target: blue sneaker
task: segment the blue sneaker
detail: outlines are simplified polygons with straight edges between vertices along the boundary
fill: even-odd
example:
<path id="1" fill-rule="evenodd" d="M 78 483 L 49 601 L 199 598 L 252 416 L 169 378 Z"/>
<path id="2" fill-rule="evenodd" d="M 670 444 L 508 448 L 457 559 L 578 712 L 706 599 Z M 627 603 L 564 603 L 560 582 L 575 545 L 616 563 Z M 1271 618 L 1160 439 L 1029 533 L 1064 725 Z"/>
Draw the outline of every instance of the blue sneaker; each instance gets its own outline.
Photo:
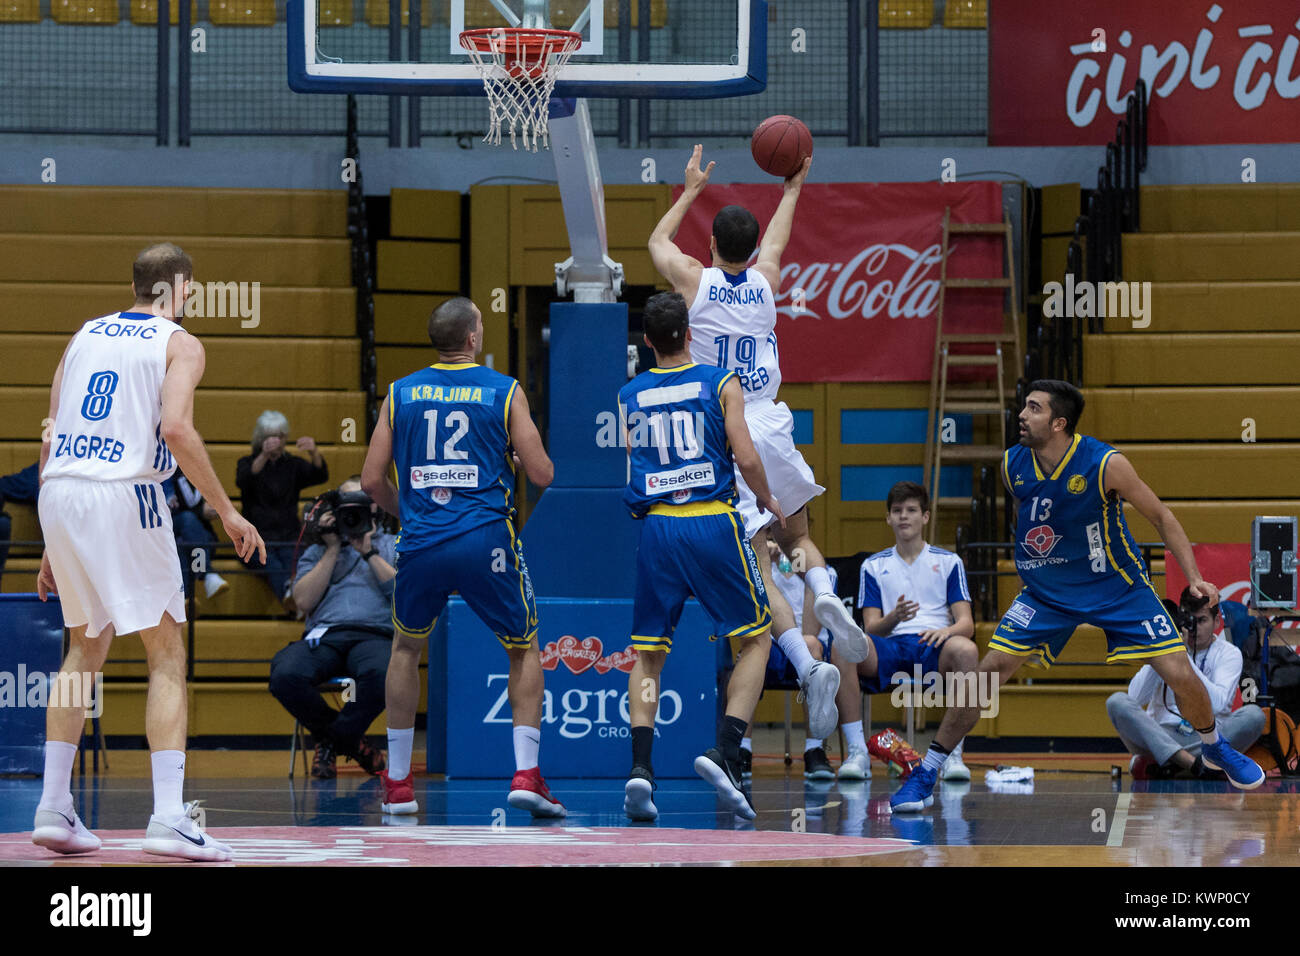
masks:
<path id="1" fill-rule="evenodd" d="M 1246 790 L 1254 789 L 1261 785 L 1266 778 L 1264 771 L 1250 758 L 1234 750 L 1221 736 L 1219 741 L 1212 745 L 1203 745 L 1201 756 L 1204 767 L 1213 770 L 1219 770 L 1227 774 L 1229 782 L 1236 788 Z"/>
<path id="2" fill-rule="evenodd" d="M 922 765 L 913 770 L 901 787 L 890 799 L 890 808 L 892 813 L 912 813 L 921 812 L 924 808 L 932 805 L 934 801 L 933 792 L 938 776 L 937 772 Z"/>

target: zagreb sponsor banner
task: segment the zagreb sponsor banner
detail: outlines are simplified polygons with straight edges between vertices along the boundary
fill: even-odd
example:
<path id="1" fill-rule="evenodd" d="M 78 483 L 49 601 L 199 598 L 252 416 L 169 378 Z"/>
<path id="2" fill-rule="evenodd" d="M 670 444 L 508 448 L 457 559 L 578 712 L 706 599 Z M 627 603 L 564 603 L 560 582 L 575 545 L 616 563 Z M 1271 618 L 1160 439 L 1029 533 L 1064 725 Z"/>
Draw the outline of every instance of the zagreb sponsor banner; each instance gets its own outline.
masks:
<path id="1" fill-rule="evenodd" d="M 546 777 L 625 778 L 632 762 L 628 700 L 629 676 L 638 654 L 630 645 L 632 601 L 538 599 L 539 643 L 545 686 L 540 764 Z M 451 777 L 503 777 L 513 772 L 512 716 L 507 694 L 508 658 L 493 635 L 460 599 L 452 599 L 443 615 L 447 618 L 446 774 Z M 696 601 L 686 603 L 662 674 L 653 758 L 656 777 L 693 777 L 693 760 L 714 744 L 718 709 L 717 683 L 718 645 L 708 639 L 713 628 Z"/>
<path id="2" fill-rule="evenodd" d="M 933 357 L 944 210 L 951 207 L 953 222 L 998 222 L 1002 220 L 1001 187 L 997 182 L 869 183 L 826 184 L 808 182 L 801 192 L 789 243 L 782 257 L 781 283 L 774 296 L 780 365 L 785 382 L 929 381 Z M 749 208 L 765 230 L 782 197 L 781 185 L 710 185 L 691 207 L 675 239 L 679 249 L 709 266 L 712 219 L 723 207 L 734 204 Z M 1004 289 L 948 291 L 944 324 L 949 333 L 1001 332 Z M 1000 236 L 960 235 L 951 240 L 948 277 L 1002 277 L 1005 254 Z"/>
<path id="3" fill-rule="evenodd" d="M 1300 94 L 1300 5 L 1272 0 L 1190 3 L 1185 0 L 1093 0 L 1089 3 L 1055 4 L 1050 17 L 1043 17 L 1041 0 L 999 0 L 990 6 L 990 144 L 995 146 L 1100 145 L 1110 141 L 1138 77 L 1145 80 L 1149 96 L 1148 139 L 1154 145 L 1290 142 L 1300 141 L 1300 117 L 1294 102 Z"/>

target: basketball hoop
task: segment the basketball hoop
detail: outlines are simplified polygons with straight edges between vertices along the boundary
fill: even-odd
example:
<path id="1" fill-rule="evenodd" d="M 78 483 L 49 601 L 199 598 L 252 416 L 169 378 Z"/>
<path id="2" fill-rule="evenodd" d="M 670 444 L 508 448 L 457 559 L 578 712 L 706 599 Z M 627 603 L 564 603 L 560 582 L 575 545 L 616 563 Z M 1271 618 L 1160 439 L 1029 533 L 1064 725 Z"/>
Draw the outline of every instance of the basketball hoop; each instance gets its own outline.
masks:
<path id="1" fill-rule="evenodd" d="M 459 40 L 482 77 L 489 104 L 490 128 L 484 142 L 500 146 L 502 124 L 508 122 L 512 146 L 517 149 L 516 132 L 520 134 L 526 150 L 537 151 L 539 138 L 549 148 L 548 125 L 548 108 L 558 74 L 583 41 L 580 33 L 564 30 L 499 28 L 467 30 L 459 35 Z"/>

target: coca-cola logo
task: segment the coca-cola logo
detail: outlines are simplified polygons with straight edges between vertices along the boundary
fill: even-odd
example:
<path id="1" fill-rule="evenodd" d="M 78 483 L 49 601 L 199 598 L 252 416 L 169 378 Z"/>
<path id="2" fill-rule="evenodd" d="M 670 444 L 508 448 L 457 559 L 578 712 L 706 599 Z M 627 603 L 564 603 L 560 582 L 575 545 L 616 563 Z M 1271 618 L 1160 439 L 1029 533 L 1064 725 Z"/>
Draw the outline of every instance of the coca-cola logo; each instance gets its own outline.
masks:
<path id="1" fill-rule="evenodd" d="M 781 291 L 776 296 L 777 312 L 792 319 L 828 317 L 841 320 L 855 316 L 868 319 L 882 314 L 892 318 L 920 318 L 932 314 L 937 306 L 940 280 L 928 277 L 942 257 L 940 244 L 936 243 L 919 251 L 906 243 L 881 243 L 868 245 L 846 262 L 787 262 L 781 269 Z M 895 277 L 899 263 L 906 263 L 901 275 Z M 958 249 L 955 244 L 950 246 L 950 255 Z"/>

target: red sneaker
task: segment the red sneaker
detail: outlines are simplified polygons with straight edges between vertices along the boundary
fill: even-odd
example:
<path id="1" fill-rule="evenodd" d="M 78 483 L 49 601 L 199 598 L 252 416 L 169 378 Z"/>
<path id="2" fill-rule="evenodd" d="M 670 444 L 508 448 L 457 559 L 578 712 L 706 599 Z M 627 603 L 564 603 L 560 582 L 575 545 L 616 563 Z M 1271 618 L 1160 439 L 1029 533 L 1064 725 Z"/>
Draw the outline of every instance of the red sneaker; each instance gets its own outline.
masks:
<path id="1" fill-rule="evenodd" d="M 922 758 L 891 727 L 871 737 L 868 741 L 868 753 L 895 769 L 899 774 L 901 779 L 906 779 L 916 767 L 922 763 Z"/>
<path id="2" fill-rule="evenodd" d="M 535 818 L 564 818 L 568 813 L 561 802 L 552 795 L 541 775 L 538 766 L 530 769 L 516 772 L 512 779 L 508 802 L 515 808 L 529 810 Z"/>
<path id="3" fill-rule="evenodd" d="M 415 798 L 412 782 L 412 777 L 410 773 L 402 780 L 392 780 L 385 769 L 379 773 L 383 794 L 383 801 L 380 808 L 383 813 L 399 815 L 414 814 L 418 813 L 418 804 Z"/>

